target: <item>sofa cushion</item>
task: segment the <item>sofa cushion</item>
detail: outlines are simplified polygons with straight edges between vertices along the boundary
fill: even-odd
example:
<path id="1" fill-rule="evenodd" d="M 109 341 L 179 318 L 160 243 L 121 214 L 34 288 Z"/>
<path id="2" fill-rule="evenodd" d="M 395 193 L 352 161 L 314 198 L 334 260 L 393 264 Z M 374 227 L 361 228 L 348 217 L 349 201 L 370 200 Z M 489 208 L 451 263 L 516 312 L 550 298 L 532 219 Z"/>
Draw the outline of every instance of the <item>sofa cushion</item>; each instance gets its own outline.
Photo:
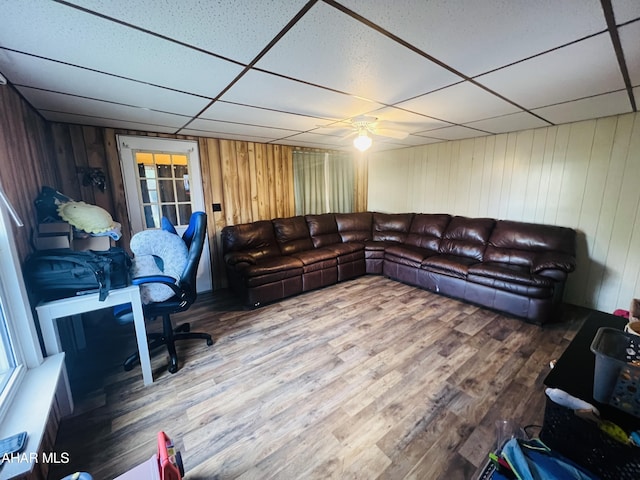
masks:
<path id="1" fill-rule="evenodd" d="M 554 289 L 551 287 L 527 285 L 497 278 L 472 274 L 467 275 L 467 282 L 483 285 L 490 288 L 507 292 L 529 298 L 535 298 L 542 299 L 551 297 L 553 295 Z"/>
<path id="2" fill-rule="evenodd" d="M 285 256 L 277 256 L 279 257 L 264 258 L 259 262 L 255 264 L 246 266 L 241 272 L 245 283 L 247 287 L 253 287 L 267 284 L 289 278 L 302 275 L 303 271 L 303 263 L 297 258 Z"/>
<path id="3" fill-rule="evenodd" d="M 495 220 L 490 218 L 471 218 L 460 216 L 455 216 L 451 220 L 443 235 L 439 250 L 442 254 L 475 259 L 477 261 L 482 261 L 485 249 L 492 230 L 495 224 Z"/>
<path id="4" fill-rule="evenodd" d="M 374 241 L 404 242 L 408 234 L 411 223 L 413 217 L 413 213 L 400 214 L 377 213 L 373 213 L 373 224 L 372 233 Z"/>
<path id="5" fill-rule="evenodd" d="M 413 218 L 408 234 L 404 242 L 406 244 L 429 249 L 437 252 L 439 248 L 441 239 L 447 227 L 451 220 L 451 216 L 447 214 L 416 214 Z"/>
<path id="6" fill-rule="evenodd" d="M 489 243 L 498 248 L 516 249 L 541 252 L 542 251 L 555 251 L 572 254 L 575 252 L 576 233 L 573 229 L 565 227 L 503 220 L 498 220 L 490 236 Z"/>
<path id="7" fill-rule="evenodd" d="M 337 264 L 336 255 L 334 251 L 327 247 L 326 248 L 312 249 L 299 252 L 292 253 L 291 256 L 300 260 L 305 266 L 310 265 L 316 263 L 320 263 L 330 261 L 326 264 L 335 266 Z"/>
<path id="8" fill-rule="evenodd" d="M 306 215 L 305 218 L 314 247 L 319 248 L 329 245 L 342 243 L 342 239 L 339 233 L 334 214 L 323 214 L 319 215 Z"/>
<path id="9" fill-rule="evenodd" d="M 279 218 L 272 220 L 277 241 L 280 247 L 280 250 L 283 255 L 289 255 L 293 253 L 314 249 L 307 224 L 303 216 L 296 216 L 288 218 Z"/>
<path id="10" fill-rule="evenodd" d="M 489 243 L 484 256 L 485 261 L 525 265 L 535 272 L 547 269 L 559 269 L 569 273 L 575 269 L 575 250 L 576 234 L 575 230 L 565 227 L 501 220 L 496 222 L 496 225 L 489 239 Z"/>
<path id="11" fill-rule="evenodd" d="M 437 251 L 432 250 L 416 246 L 403 244 L 396 244 L 388 246 L 385 250 L 385 261 L 390 261 L 420 268 L 423 260 L 428 257 L 437 254 Z"/>
<path id="12" fill-rule="evenodd" d="M 254 260 L 276 256 L 280 256 L 280 250 L 276 240 L 272 222 L 264 220 L 250 223 L 228 226 L 224 227 L 221 233 L 221 237 L 223 245 L 223 251 L 226 253 L 237 252 L 242 253 L 247 260 L 250 258 Z"/>
<path id="13" fill-rule="evenodd" d="M 343 242 L 364 242 L 372 239 L 372 234 L 371 230 L 372 226 L 372 212 L 358 212 L 356 213 L 335 213 L 335 219 L 339 233 Z"/>
<path id="14" fill-rule="evenodd" d="M 470 266 L 468 270 L 468 274 L 473 275 L 493 278 L 508 282 L 540 287 L 553 287 L 553 281 L 546 277 L 530 273 L 530 269 L 527 267 L 509 264 L 490 262 L 484 262 Z"/>
<path id="15" fill-rule="evenodd" d="M 473 258 L 453 255 L 448 255 L 438 254 L 424 259 L 421 265 L 422 269 L 432 270 L 449 275 L 461 278 L 466 278 L 469 267 L 477 262 L 477 260 Z"/>
<path id="16" fill-rule="evenodd" d="M 345 243 L 332 244 L 324 248 L 331 250 L 337 258 L 338 264 L 356 260 L 357 259 L 364 259 L 364 253 L 365 247 L 363 243 L 355 242 Z"/>

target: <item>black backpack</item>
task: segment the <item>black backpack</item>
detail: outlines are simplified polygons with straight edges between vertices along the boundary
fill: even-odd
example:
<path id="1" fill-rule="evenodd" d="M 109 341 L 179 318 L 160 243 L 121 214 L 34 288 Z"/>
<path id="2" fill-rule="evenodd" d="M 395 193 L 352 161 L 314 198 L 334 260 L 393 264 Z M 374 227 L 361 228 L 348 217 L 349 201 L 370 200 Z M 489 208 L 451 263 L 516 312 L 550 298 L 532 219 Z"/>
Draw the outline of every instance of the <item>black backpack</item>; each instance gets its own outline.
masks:
<path id="1" fill-rule="evenodd" d="M 99 292 L 100 302 L 107 298 L 109 290 L 126 287 L 129 283 L 129 272 L 131 264 L 131 259 L 123 249 L 118 247 L 113 247 L 106 251 L 77 251 L 69 249 L 56 249 L 36 251 L 27 258 L 23 266 L 23 273 L 27 287 L 38 300 L 48 301 L 82 294 Z"/>

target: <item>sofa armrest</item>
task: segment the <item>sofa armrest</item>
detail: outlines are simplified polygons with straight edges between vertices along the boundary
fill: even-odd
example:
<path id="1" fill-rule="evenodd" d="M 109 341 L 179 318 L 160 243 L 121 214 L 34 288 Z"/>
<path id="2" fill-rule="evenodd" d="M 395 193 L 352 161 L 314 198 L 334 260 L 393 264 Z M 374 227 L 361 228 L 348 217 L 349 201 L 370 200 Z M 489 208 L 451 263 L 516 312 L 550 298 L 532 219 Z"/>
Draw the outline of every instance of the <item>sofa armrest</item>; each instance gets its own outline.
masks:
<path id="1" fill-rule="evenodd" d="M 532 273 L 537 273 L 543 270 L 557 269 L 568 273 L 574 271 L 576 266 L 575 257 L 561 252 L 544 252 L 535 257 L 532 264 L 531 269 Z"/>
<path id="2" fill-rule="evenodd" d="M 255 258 L 251 255 L 246 253 L 238 252 L 232 252 L 225 255 L 224 259 L 227 265 L 231 266 L 235 266 L 242 263 L 252 264 L 256 264 Z"/>

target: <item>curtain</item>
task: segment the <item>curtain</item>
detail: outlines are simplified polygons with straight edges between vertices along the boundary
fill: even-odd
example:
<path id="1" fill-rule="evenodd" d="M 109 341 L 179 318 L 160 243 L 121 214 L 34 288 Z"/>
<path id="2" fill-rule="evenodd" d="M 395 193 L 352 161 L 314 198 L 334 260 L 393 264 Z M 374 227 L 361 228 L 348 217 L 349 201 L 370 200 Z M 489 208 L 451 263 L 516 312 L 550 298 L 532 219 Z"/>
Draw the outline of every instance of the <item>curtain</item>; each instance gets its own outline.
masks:
<path id="1" fill-rule="evenodd" d="M 294 190 L 296 215 L 315 214 L 333 212 L 348 213 L 353 211 L 354 189 L 354 173 L 353 156 L 347 153 L 297 150 L 293 152 Z"/>
<path id="2" fill-rule="evenodd" d="M 329 202 L 329 212 L 350 213 L 353 211 L 354 192 L 354 171 L 353 158 L 351 154 L 343 153 L 335 153 L 327 155 L 326 164 L 326 169 L 328 180 Z"/>

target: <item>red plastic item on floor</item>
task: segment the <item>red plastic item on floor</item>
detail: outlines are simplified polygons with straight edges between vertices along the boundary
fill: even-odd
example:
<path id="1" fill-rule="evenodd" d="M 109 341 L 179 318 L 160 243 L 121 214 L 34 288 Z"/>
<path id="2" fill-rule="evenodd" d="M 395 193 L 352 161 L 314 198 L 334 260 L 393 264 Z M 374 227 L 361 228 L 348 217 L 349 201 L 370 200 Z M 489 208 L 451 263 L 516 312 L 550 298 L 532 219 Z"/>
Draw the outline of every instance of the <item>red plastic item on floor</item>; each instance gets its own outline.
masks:
<path id="1" fill-rule="evenodd" d="M 172 440 L 162 431 L 158 433 L 158 460 L 161 480 L 182 480 L 180 469 L 181 461 L 180 454 L 175 450 Z"/>

